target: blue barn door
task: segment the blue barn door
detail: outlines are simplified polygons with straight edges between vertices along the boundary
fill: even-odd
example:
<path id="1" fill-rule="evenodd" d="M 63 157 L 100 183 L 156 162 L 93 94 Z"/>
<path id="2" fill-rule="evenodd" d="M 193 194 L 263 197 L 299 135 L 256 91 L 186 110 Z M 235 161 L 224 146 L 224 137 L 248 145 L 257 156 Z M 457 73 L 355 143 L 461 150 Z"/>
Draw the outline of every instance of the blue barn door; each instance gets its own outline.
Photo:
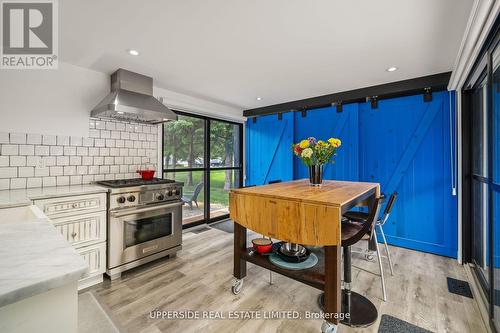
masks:
<path id="1" fill-rule="evenodd" d="M 372 109 L 369 103 L 360 104 L 359 114 L 360 126 L 360 181 L 380 182 L 382 191 L 387 194 L 397 191 L 399 195 L 390 218 L 384 229 L 389 243 L 395 245 L 452 257 L 457 257 L 457 202 L 451 191 L 450 120 L 449 92 L 433 93 L 433 101 L 425 103 L 421 95 L 391 99 L 379 101 L 377 109 Z"/>
<path id="2" fill-rule="evenodd" d="M 335 159 L 335 163 L 326 165 L 324 171 L 324 179 L 345 180 L 357 181 L 359 179 L 358 158 L 358 141 L 359 137 L 358 132 L 358 104 L 348 104 L 343 106 L 343 112 L 337 113 L 335 107 L 330 107 L 309 111 L 304 118 L 300 112 L 295 112 L 295 122 L 294 141 L 298 142 L 309 137 L 314 137 L 318 139 L 326 140 L 331 137 L 338 137 L 342 142 L 342 147 L 338 150 Z M 294 179 L 308 178 L 308 171 L 306 166 L 301 162 L 299 158 L 294 157 Z"/>
<path id="3" fill-rule="evenodd" d="M 251 118 L 246 123 L 246 178 L 245 185 L 262 185 L 274 180 L 288 181 L 293 179 L 293 166 L 291 146 L 293 142 L 294 117 L 292 112 L 282 114 L 282 120 L 279 120 L 277 115 L 273 115 L 258 117 L 255 123 Z"/>

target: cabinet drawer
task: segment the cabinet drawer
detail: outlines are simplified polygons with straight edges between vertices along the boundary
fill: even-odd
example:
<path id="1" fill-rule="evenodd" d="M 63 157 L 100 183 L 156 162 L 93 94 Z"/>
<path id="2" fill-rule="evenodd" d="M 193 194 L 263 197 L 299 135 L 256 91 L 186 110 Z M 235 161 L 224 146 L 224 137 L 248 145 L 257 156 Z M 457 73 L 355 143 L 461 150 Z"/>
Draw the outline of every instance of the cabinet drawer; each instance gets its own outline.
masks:
<path id="1" fill-rule="evenodd" d="M 82 277 L 82 279 L 104 273 L 106 269 L 106 243 L 101 243 L 99 244 L 93 245 L 78 249 L 77 251 L 82 257 L 87 264 L 89 268 L 88 272 Z"/>
<path id="2" fill-rule="evenodd" d="M 107 228 L 106 219 L 106 212 L 104 211 L 95 213 L 91 213 L 77 216 L 60 218 L 53 218 L 51 219 L 57 230 L 58 229 L 66 240 L 75 247 L 80 247 L 92 243 L 102 242 L 106 240 L 106 232 Z"/>
<path id="3" fill-rule="evenodd" d="M 63 197 L 39 200 L 35 200 L 34 203 L 49 217 L 53 217 L 79 215 L 83 213 L 102 211 L 107 210 L 106 199 L 106 193 L 101 193 L 97 194 Z"/>

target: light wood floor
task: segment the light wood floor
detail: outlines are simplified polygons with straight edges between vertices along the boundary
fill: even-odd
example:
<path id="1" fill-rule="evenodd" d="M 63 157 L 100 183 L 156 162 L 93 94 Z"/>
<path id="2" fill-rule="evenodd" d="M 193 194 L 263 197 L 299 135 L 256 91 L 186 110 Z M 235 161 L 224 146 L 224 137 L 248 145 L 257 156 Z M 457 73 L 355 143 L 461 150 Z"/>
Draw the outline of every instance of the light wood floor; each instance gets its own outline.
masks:
<path id="1" fill-rule="evenodd" d="M 319 332 L 322 320 L 175 320 L 148 318 L 151 310 L 236 311 L 241 310 L 319 312 L 317 302 L 318 290 L 273 273 L 274 285 L 269 285 L 269 272 L 250 263 L 242 292 L 236 296 L 231 293 L 233 235 L 216 229 L 198 233 L 188 232 L 184 234 L 183 249 L 176 258 L 158 261 L 125 273 L 121 279 L 112 283 L 108 280 L 90 290 L 108 307 L 115 320 L 130 333 L 143 332 Z M 464 268 L 452 259 L 395 247 L 391 247 L 395 265 L 395 276 L 390 276 L 388 265 L 386 281 L 389 301 L 382 302 L 380 281 L 378 277 L 360 269 L 353 268 L 353 289 L 369 298 L 379 308 L 379 321 L 381 314 L 388 314 L 435 332 L 486 332 L 474 300 L 452 294 L 447 291 L 446 276 L 466 280 Z M 353 265 L 377 272 L 377 262 L 366 262 L 360 255 L 353 254 Z M 340 326 L 340 332 L 378 332 L 378 321 L 368 328 L 355 330 L 345 326 Z"/>

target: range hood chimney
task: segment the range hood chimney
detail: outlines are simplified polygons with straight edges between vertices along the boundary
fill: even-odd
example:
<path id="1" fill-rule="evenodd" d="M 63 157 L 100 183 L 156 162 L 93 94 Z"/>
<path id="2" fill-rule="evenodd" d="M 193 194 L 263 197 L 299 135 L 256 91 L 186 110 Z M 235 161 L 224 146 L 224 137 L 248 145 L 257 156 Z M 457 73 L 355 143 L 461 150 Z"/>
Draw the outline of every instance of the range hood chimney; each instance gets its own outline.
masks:
<path id="1" fill-rule="evenodd" d="M 91 112 L 92 117 L 104 118 L 144 123 L 155 124 L 161 123 L 173 120 L 177 120 L 177 115 L 162 103 L 153 97 L 153 78 L 129 71 L 120 68 L 111 75 L 111 91 Z"/>

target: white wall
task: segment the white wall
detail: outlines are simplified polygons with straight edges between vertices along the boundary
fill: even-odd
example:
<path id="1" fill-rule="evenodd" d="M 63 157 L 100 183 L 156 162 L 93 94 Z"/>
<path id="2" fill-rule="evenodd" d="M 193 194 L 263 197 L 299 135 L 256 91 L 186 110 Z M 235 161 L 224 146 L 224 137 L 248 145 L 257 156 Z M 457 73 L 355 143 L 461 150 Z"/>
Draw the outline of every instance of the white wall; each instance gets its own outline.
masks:
<path id="1" fill-rule="evenodd" d="M 0 132 L 23 133 L 34 133 L 52 135 L 67 135 L 87 137 L 89 129 L 88 122 L 91 110 L 109 91 L 109 75 L 65 63 L 60 62 L 58 70 L 0 70 Z M 235 120 L 242 120 L 242 110 L 237 109 L 202 99 L 173 92 L 163 89 L 155 88 L 155 97 L 165 97 L 165 103 L 173 108 Z"/>

